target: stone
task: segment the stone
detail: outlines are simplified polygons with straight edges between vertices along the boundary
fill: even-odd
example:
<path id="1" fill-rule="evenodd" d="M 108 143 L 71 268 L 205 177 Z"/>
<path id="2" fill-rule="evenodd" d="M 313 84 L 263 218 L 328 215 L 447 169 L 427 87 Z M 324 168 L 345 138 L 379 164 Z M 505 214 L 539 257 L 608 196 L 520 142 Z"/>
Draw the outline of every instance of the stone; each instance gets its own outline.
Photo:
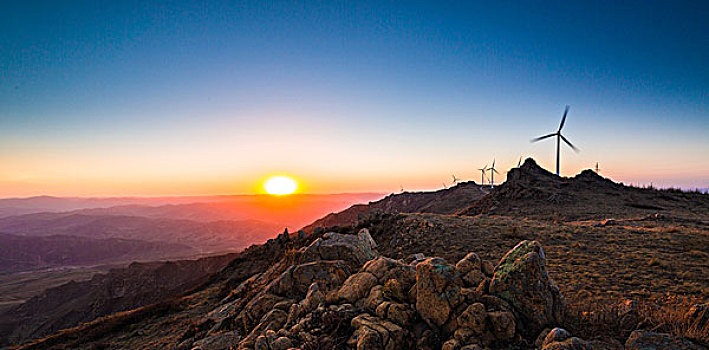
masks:
<path id="1" fill-rule="evenodd" d="M 299 312 L 307 313 L 313 310 L 325 301 L 325 297 L 321 291 L 320 291 L 318 283 L 312 283 L 308 289 L 306 296 L 300 303 L 300 307 Z"/>
<path id="2" fill-rule="evenodd" d="M 343 284 L 350 274 L 348 266 L 342 260 L 332 260 L 328 261 L 318 261 L 310 262 L 295 266 L 292 271 L 293 288 L 296 293 L 305 294 L 312 283 L 317 283 L 323 292 L 328 291 Z"/>
<path id="3" fill-rule="evenodd" d="M 384 300 L 382 290 L 383 286 L 377 285 L 372 288 L 368 296 L 365 300 L 363 305 L 369 312 L 374 312 L 377 308 Z"/>
<path id="4" fill-rule="evenodd" d="M 456 270 L 462 275 L 463 275 L 473 270 L 481 271 L 481 260 L 476 253 L 469 253 L 455 265 Z"/>
<path id="5" fill-rule="evenodd" d="M 481 269 L 486 276 L 491 277 L 493 276 L 495 268 L 495 265 L 491 262 L 487 260 L 483 260 L 481 264 Z"/>
<path id="6" fill-rule="evenodd" d="M 367 314 L 361 314 L 352 319 L 351 324 L 355 331 L 348 344 L 356 344 L 356 349 L 378 349 L 393 350 L 407 348 L 410 346 L 410 335 L 405 329 L 389 321 Z"/>
<path id="7" fill-rule="evenodd" d="M 671 350 L 706 350 L 708 349 L 685 338 L 675 337 L 665 333 L 659 333 L 642 330 L 634 330 L 625 343 L 625 350 Z"/>
<path id="8" fill-rule="evenodd" d="M 591 350 L 592 346 L 588 343 L 581 339 L 576 337 L 572 337 L 561 341 L 553 342 L 543 346 L 541 350 Z"/>
<path id="9" fill-rule="evenodd" d="M 338 293 L 338 299 L 341 300 L 352 303 L 367 296 L 373 286 L 377 284 L 377 279 L 373 274 L 366 272 L 360 272 L 349 276 L 340 289 Z"/>
<path id="10" fill-rule="evenodd" d="M 559 342 L 571 338 L 571 333 L 562 328 L 557 327 L 549 331 L 541 343 L 541 348 L 553 342 Z"/>
<path id="11" fill-rule="evenodd" d="M 455 268 L 442 259 L 436 258 L 429 258 L 416 265 L 416 284 L 417 290 L 416 309 L 421 318 L 425 321 L 432 327 L 440 327 L 447 323 L 451 315 L 451 311 L 464 300 L 460 293 L 462 282 Z"/>
<path id="12" fill-rule="evenodd" d="M 375 248 L 376 244 L 367 231 L 365 232 L 360 231 L 359 235 L 351 235 L 328 232 L 303 249 L 300 255 L 300 263 L 304 263 L 322 260 L 342 260 L 347 264 L 350 269 L 354 270 L 358 269 L 366 262 L 373 259 L 379 255 Z"/>
<path id="13" fill-rule="evenodd" d="M 546 258 L 543 248 L 538 242 L 525 240 L 521 242 L 506 254 L 495 269 L 489 288 L 490 293 L 499 297 L 510 303 L 519 315 L 524 332 L 529 337 L 534 337 L 546 326 L 560 322 L 564 307 L 564 303 L 558 288 L 549 277 L 546 268 Z"/>
<path id="14" fill-rule="evenodd" d="M 455 339 L 449 339 L 442 345 L 441 350 L 458 350 L 459 348 L 459 342 Z"/>
<path id="15" fill-rule="evenodd" d="M 514 315 L 510 312 L 506 311 L 494 311 L 488 313 L 488 319 L 493 332 L 495 336 L 498 340 L 509 340 L 513 339 L 515 334 L 516 326 Z"/>
<path id="16" fill-rule="evenodd" d="M 293 342 L 290 338 L 282 336 L 273 341 L 270 345 L 270 350 L 286 350 L 293 347 Z"/>
<path id="17" fill-rule="evenodd" d="M 487 317 L 487 313 L 484 305 L 480 303 L 475 303 L 468 306 L 458 317 L 458 325 L 459 327 L 471 329 L 476 335 L 481 335 L 484 331 Z"/>
<path id="18" fill-rule="evenodd" d="M 405 301 L 407 298 L 404 292 L 404 288 L 399 280 L 393 278 L 386 281 L 383 286 L 382 290 L 383 296 L 386 299 L 398 301 Z"/>

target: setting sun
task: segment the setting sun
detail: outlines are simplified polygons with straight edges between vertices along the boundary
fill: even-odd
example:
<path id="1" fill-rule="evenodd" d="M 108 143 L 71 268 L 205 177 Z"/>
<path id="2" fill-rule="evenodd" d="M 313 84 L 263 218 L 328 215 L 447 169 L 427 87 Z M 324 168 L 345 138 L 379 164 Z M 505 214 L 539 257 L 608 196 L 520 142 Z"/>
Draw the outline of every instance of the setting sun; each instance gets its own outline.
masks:
<path id="1" fill-rule="evenodd" d="M 290 177 L 284 176 L 274 176 L 269 178 L 265 181 L 263 186 L 265 190 L 268 194 L 275 195 L 286 195 L 291 194 L 295 192 L 298 186 L 296 181 Z"/>

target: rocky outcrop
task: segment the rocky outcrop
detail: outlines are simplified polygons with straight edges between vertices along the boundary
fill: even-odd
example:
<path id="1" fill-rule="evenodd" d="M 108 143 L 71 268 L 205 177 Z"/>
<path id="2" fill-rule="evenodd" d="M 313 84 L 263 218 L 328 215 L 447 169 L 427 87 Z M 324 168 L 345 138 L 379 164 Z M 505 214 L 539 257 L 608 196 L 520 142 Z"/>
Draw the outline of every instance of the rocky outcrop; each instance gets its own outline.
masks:
<path id="1" fill-rule="evenodd" d="M 562 313 L 564 309 L 564 302 L 557 287 L 549 277 L 545 265 L 546 259 L 544 251 L 540 244 L 535 241 L 522 241 L 504 256 L 496 268 L 489 287 L 490 293 L 510 303 L 514 310 L 519 315 L 521 330 L 528 335 L 537 334 L 547 326 L 552 326 L 559 323 L 562 319 Z"/>
<path id="2" fill-rule="evenodd" d="M 586 341 L 561 328 L 552 328 L 563 324 L 564 302 L 546 270 L 546 257 L 540 243 L 533 241 L 522 241 L 506 254 L 495 267 L 485 263 L 474 253 L 470 253 L 453 265 L 444 259 L 414 254 L 403 260 L 396 260 L 379 255 L 368 231 L 364 230 L 355 235 L 326 233 L 306 247 L 297 250 L 269 269 L 246 280 L 232 292 L 223 305 L 208 314 L 208 321 L 197 327 L 206 331 L 186 334 L 177 349 L 211 349 L 211 344 L 238 344 L 239 349 L 275 350 L 296 348 L 317 349 L 427 349 L 472 350 L 534 347 L 545 350 L 621 349 L 622 345 L 597 339 Z M 657 349 L 703 349 L 690 341 L 650 332 L 634 332 L 626 344 L 626 349 L 648 349 L 649 343 Z M 702 309 L 698 307 L 693 312 L 701 319 Z"/>

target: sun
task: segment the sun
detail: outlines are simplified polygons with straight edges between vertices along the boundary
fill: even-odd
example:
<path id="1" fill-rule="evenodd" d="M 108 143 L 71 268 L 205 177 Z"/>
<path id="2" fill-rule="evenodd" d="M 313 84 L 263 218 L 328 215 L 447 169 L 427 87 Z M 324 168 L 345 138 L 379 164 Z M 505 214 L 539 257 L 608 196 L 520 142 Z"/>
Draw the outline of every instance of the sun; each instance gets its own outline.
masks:
<path id="1" fill-rule="evenodd" d="M 293 194 L 296 190 L 298 186 L 297 182 L 293 179 L 289 177 L 285 176 L 272 176 L 265 181 L 263 185 L 264 188 L 267 193 L 273 195 L 286 195 Z"/>

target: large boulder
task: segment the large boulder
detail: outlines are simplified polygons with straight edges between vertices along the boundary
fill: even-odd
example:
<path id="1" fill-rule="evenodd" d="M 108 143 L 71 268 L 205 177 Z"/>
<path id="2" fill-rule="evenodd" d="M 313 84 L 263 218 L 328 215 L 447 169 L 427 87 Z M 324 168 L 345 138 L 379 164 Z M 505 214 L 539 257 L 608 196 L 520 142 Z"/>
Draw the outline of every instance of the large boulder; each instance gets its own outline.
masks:
<path id="1" fill-rule="evenodd" d="M 659 333 L 641 330 L 636 330 L 631 333 L 625 344 L 625 349 L 628 350 L 690 350 L 707 350 L 707 347 L 702 346 L 684 338 L 675 337 L 665 333 Z"/>
<path id="2" fill-rule="evenodd" d="M 455 308 L 462 303 L 464 299 L 461 294 L 462 281 L 455 268 L 444 260 L 439 258 L 430 258 L 421 262 L 416 265 L 416 308 L 419 315 L 432 327 L 439 328 L 448 322 Z"/>
<path id="3" fill-rule="evenodd" d="M 490 293 L 499 297 L 510 303 L 521 319 L 521 331 L 528 336 L 535 336 L 546 326 L 560 323 L 564 306 L 564 303 L 558 288 L 549 277 L 545 266 L 546 260 L 544 250 L 538 242 L 525 240 L 521 242 L 506 254 L 495 269 L 494 274 L 489 286 Z"/>
<path id="4" fill-rule="evenodd" d="M 300 255 L 300 263 L 304 263 L 322 260 L 344 260 L 352 270 L 356 270 L 369 260 L 373 259 L 379 255 L 375 248 L 376 244 L 367 230 L 363 229 L 358 235 L 341 234 L 332 232 L 325 233 L 322 237 L 316 240 L 302 251 Z"/>
<path id="5" fill-rule="evenodd" d="M 373 286 L 377 284 L 377 278 L 372 274 L 368 272 L 360 272 L 350 276 L 344 283 L 338 292 L 338 299 L 352 303 L 367 296 Z"/>

